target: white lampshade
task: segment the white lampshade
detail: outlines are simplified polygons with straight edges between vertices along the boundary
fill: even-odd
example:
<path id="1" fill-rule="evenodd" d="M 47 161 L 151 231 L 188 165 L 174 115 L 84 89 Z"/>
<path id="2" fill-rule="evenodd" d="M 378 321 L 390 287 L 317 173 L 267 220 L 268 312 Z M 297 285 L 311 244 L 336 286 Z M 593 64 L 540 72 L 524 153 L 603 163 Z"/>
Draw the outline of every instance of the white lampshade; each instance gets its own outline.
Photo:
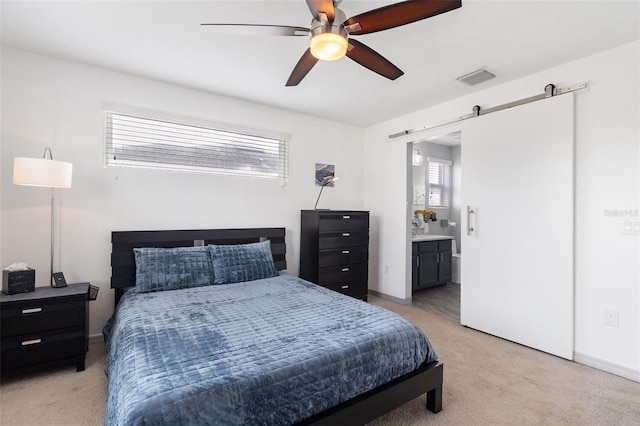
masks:
<path id="1" fill-rule="evenodd" d="M 43 158 L 29 158 L 19 157 L 14 159 L 13 180 L 13 184 L 20 185 L 55 188 L 70 188 L 72 180 L 72 163 Z"/>

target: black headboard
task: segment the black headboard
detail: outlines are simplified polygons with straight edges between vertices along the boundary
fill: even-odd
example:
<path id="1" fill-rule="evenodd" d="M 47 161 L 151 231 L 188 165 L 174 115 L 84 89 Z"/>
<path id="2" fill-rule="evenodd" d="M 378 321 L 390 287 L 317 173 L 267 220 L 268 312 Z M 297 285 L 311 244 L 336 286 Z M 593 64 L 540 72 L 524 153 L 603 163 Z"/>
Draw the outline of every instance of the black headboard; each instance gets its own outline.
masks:
<path id="1" fill-rule="evenodd" d="M 197 230 L 170 230 L 148 231 L 113 231 L 111 240 L 112 244 L 111 263 L 112 272 L 111 279 L 111 288 L 116 289 L 115 301 L 116 305 L 126 288 L 135 286 L 136 269 L 133 248 L 150 247 L 187 247 L 197 245 L 220 244 L 220 245 L 254 243 L 267 239 L 271 240 L 271 249 L 277 270 L 286 270 L 286 257 L 285 228 L 249 228 L 247 229 L 219 229 Z"/>

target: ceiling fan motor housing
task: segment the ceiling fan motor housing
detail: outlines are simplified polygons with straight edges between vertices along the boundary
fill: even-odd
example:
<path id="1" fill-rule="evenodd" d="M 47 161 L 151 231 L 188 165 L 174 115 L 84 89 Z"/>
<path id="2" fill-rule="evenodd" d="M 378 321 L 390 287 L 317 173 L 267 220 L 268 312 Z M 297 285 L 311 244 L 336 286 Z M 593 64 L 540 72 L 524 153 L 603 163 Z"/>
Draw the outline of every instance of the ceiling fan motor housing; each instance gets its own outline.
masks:
<path id="1" fill-rule="evenodd" d="M 348 34 L 342 22 L 346 21 L 346 16 L 342 10 L 335 8 L 335 18 L 333 22 L 329 22 L 325 14 L 321 13 L 318 14 L 320 19 L 313 19 L 311 24 L 310 37 L 310 48 L 313 55 L 318 59 L 328 61 L 332 61 L 342 58 L 346 53 L 348 46 Z"/>

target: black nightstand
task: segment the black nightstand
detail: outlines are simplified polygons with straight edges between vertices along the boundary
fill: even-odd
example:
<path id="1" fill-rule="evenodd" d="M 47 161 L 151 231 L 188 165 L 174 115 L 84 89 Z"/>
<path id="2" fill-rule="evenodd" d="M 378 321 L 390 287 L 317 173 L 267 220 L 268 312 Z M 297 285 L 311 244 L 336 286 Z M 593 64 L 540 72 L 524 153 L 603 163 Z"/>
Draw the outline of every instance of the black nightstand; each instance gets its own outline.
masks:
<path id="1" fill-rule="evenodd" d="M 0 345 L 1 355 L 0 362 L 2 372 L 14 369 L 33 366 L 56 361 L 66 361 L 75 363 L 77 371 L 83 371 L 85 367 L 85 358 L 88 347 L 88 329 L 89 307 L 88 295 L 89 283 L 71 284 L 63 288 L 37 287 L 34 292 L 10 295 L 0 294 Z"/>

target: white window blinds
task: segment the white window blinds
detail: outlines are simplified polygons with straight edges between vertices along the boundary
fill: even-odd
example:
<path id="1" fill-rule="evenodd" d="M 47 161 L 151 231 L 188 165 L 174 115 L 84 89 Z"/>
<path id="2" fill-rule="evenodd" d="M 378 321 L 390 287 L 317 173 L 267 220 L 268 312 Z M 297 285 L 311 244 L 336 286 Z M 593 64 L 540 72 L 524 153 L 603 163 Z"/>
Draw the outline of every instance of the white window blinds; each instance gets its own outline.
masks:
<path id="1" fill-rule="evenodd" d="M 452 161 L 428 157 L 428 174 L 429 196 L 429 207 L 434 207 L 447 208 L 450 204 L 450 192 L 451 182 L 450 178 L 451 172 L 450 172 Z"/>
<path id="2" fill-rule="evenodd" d="M 287 179 L 288 170 L 288 159 L 287 140 L 283 137 L 270 137 L 242 132 L 219 129 L 215 125 L 182 123 L 172 120 L 150 118 L 141 115 L 106 111 L 106 128 L 105 165 L 110 166 L 130 167 L 254 177 Z"/>

